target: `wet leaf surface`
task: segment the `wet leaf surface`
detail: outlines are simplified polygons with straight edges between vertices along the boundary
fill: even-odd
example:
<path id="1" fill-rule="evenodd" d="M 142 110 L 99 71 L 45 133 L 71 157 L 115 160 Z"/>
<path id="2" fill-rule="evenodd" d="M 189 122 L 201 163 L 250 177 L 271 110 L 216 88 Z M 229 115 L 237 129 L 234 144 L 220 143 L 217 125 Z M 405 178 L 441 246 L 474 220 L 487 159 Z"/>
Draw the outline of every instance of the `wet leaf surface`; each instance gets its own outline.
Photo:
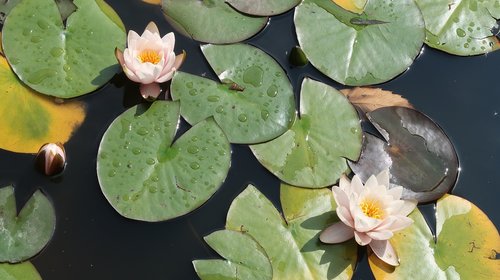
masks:
<path id="1" fill-rule="evenodd" d="M 454 186 L 458 173 L 458 159 L 453 145 L 441 128 L 425 115 L 415 110 L 402 107 L 385 107 L 367 114 L 369 119 L 385 139 L 381 139 L 366 133 L 364 147 L 358 162 L 349 164 L 352 170 L 365 181 L 373 174 L 377 174 L 386 168 L 390 170 L 392 184 L 404 186 L 403 199 L 416 199 L 420 202 L 428 202 L 439 198 Z"/>
<path id="2" fill-rule="evenodd" d="M 295 106 L 293 90 L 288 77 L 279 64 L 271 57 L 262 51 L 250 45 L 237 44 L 224 46 L 208 45 L 203 46 L 202 50 L 210 65 L 218 76 L 222 84 L 205 78 L 181 72 L 177 72 L 172 81 L 171 92 L 173 100 L 180 100 L 182 115 L 191 125 L 212 116 L 224 131 L 231 143 L 258 143 L 270 140 L 283 134 L 292 124 L 295 114 Z"/>
<path id="3" fill-rule="evenodd" d="M 158 101 L 147 108 L 142 105 L 131 108 L 115 119 L 104 135 L 99 148 L 97 167 L 98 178 L 102 191 L 115 210 L 123 216 L 132 219 L 147 221 L 160 221 L 170 219 L 187 213 L 197 208 L 210 198 L 221 185 L 228 173 L 231 153 L 228 140 L 212 118 L 198 123 L 173 143 L 179 119 L 179 106 L 178 102 Z"/>
<path id="4" fill-rule="evenodd" d="M 294 18 L 298 40 L 303 50 L 312 64 L 323 73 L 338 82 L 347 85 L 364 85 L 381 83 L 390 80 L 405 71 L 411 64 L 420 51 L 425 37 L 424 22 L 420 11 L 412 0 L 394 1 L 390 0 L 368 1 L 362 15 L 349 12 L 336 5 L 329 0 L 306 0 L 296 8 Z"/>
<path id="5" fill-rule="evenodd" d="M 113 10 L 102 0 L 89 1 L 85 0 L 74 0 L 75 5 L 79 8 L 68 19 L 65 27 L 56 4 L 53 0 L 24 0 L 11 11 L 3 29 L 3 45 L 5 54 L 14 71 L 22 81 L 35 90 L 44 94 L 62 98 L 69 98 L 79 96 L 93 91 L 108 82 L 120 69 L 115 57 L 114 51 L 116 47 L 123 48 L 125 43 L 125 30 L 122 22 Z"/>
<path id="6" fill-rule="evenodd" d="M 70 15 L 76 10 L 76 6 L 73 4 L 73 0 L 54 0 L 57 5 L 59 9 L 60 14 L 63 21 L 67 19 L 69 15 Z M 16 5 L 22 0 L 4 0 L 0 1 L 0 24 L 4 23 L 5 19 L 15 5 Z"/>
<path id="7" fill-rule="evenodd" d="M 0 189 L 0 262 L 17 263 L 28 259 L 39 253 L 47 244 L 54 234 L 56 222 L 55 210 L 52 204 L 40 191 L 36 191 L 26 204 L 23 207 L 19 214 L 17 213 L 16 204 L 13 187 L 8 186 Z"/>
<path id="8" fill-rule="evenodd" d="M 0 279 L 7 280 L 40 280 L 42 279 L 35 267 L 29 262 L 22 262 L 24 263 L 14 264 L 4 263 L 0 264 Z"/>
<path id="9" fill-rule="evenodd" d="M 260 16 L 271 16 L 283 13 L 291 9 L 301 2 L 301 0 L 255 0 L 251 1 L 245 0 L 226 0 L 226 2 L 236 9 L 246 14 Z"/>
<path id="10" fill-rule="evenodd" d="M 413 108 L 409 101 L 400 95 L 387 91 L 377 88 L 356 87 L 352 89 L 344 89 L 339 91 L 343 94 L 348 98 L 350 102 L 360 108 L 364 113 L 370 112 L 383 107 L 396 106 L 402 107 Z"/>
<path id="11" fill-rule="evenodd" d="M 165 15 L 170 24 L 181 33 L 198 41 L 217 44 L 240 42 L 251 37 L 264 28 L 268 21 L 268 17 L 258 17 L 246 15 L 237 11 L 233 8 L 224 0 L 163 0 L 162 5 Z"/>
<path id="12" fill-rule="evenodd" d="M 415 1 L 420 8 L 424 17 L 426 28 L 426 42 L 429 46 L 457 55 L 474 55 L 487 53 L 499 49 L 500 45 L 499 39 L 493 30 L 498 28 L 498 19 L 500 19 L 500 0 L 457 0 L 453 1 L 443 0 L 417 0 Z"/>
<path id="13" fill-rule="evenodd" d="M 335 184 L 344 172 L 350 173 L 345 159 L 357 160 L 361 150 L 362 133 L 357 112 L 351 104 L 340 92 L 325 84 L 306 78 L 302 84 L 300 100 L 300 118 L 297 118 L 291 128 L 281 136 L 269 142 L 251 146 L 252 151 L 261 164 L 284 182 L 298 186 L 312 188 L 320 188 Z"/>
<path id="14" fill-rule="evenodd" d="M 500 236 L 495 226 L 481 210 L 467 200 L 451 195 L 446 195 L 437 202 L 436 217 L 437 230 L 435 241 L 432 233 L 420 211 L 416 210 L 408 216 L 414 220 L 414 224 L 408 228 L 396 233 L 390 242 L 397 252 L 400 259 L 400 265 L 396 268 L 388 266 L 382 263 L 373 255 L 369 258 L 371 268 L 376 279 L 444 279 L 495 279 L 500 273 L 500 267 L 496 258 L 496 251 L 500 246 Z"/>

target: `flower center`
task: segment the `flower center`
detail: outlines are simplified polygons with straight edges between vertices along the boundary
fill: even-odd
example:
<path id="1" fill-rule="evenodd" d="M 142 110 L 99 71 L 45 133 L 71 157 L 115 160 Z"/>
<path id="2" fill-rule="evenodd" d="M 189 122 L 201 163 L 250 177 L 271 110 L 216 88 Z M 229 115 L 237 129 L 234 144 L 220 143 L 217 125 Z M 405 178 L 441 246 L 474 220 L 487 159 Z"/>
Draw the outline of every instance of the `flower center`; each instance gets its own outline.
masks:
<path id="1" fill-rule="evenodd" d="M 143 50 L 138 56 L 138 58 L 141 63 L 145 63 L 148 62 L 153 64 L 157 64 L 159 63 L 161 59 L 160 55 L 157 51 L 149 50 Z"/>
<path id="2" fill-rule="evenodd" d="M 385 215 L 384 211 L 381 206 L 382 206 L 380 202 L 376 200 L 370 199 L 365 199 L 360 203 L 360 207 L 363 213 L 367 216 L 371 218 L 378 219 L 383 219 L 384 213 Z"/>

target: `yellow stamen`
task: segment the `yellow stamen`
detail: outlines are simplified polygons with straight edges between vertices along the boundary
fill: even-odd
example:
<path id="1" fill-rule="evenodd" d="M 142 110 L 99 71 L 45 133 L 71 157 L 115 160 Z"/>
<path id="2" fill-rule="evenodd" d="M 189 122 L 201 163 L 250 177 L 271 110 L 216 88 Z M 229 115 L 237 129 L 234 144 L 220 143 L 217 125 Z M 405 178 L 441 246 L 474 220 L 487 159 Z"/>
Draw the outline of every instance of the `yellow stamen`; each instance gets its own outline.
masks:
<path id="1" fill-rule="evenodd" d="M 378 219 L 383 219 L 384 215 L 385 215 L 384 211 L 381 206 L 382 206 L 380 202 L 376 200 L 370 199 L 365 199 L 360 203 L 360 207 L 363 213 L 367 216 L 371 218 Z"/>
<path id="2" fill-rule="evenodd" d="M 148 62 L 154 64 L 158 64 L 161 60 L 160 54 L 156 51 L 150 50 L 143 50 L 138 56 L 138 58 L 141 63 L 145 63 Z"/>

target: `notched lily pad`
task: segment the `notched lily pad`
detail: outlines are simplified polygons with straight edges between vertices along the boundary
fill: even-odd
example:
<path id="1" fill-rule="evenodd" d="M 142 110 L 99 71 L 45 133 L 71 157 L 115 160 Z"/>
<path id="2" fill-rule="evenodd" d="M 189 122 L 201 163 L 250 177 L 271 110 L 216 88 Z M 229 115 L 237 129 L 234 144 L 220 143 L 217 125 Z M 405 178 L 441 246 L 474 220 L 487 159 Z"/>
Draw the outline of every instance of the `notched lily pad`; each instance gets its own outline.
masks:
<path id="1" fill-rule="evenodd" d="M 132 107 L 114 120 L 104 135 L 99 148 L 97 164 L 98 177 L 102 192 L 117 212 L 127 218 L 146 221 L 160 221 L 170 219 L 187 213 L 197 208 L 210 198 L 221 185 L 226 177 L 229 169 L 231 152 L 228 140 L 218 125 L 211 119 L 202 121 L 194 126 L 172 144 L 177 128 L 179 117 L 179 102 L 156 101 L 149 109 L 143 105 Z"/>
<path id="2" fill-rule="evenodd" d="M 42 279 L 35 267 L 29 262 L 22 262 L 24 263 L 14 264 L 4 263 L 0 264 L 0 279 L 5 280 L 40 280 Z"/>
<path id="3" fill-rule="evenodd" d="M 224 0 L 236 9 L 242 12 L 250 15 L 263 16 L 271 16 L 280 14 L 285 12 L 291 9 L 300 3 L 301 0 L 251 0 L 253 1 L 245 0 Z"/>
<path id="4" fill-rule="evenodd" d="M 418 209 L 408 216 L 414 220 L 413 225 L 395 234 L 391 239 L 391 243 L 397 252 L 400 260 L 400 265 L 396 267 L 390 267 L 380 261 L 373 254 L 369 259 L 371 268 L 376 279 L 435 279 L 496 279 L 500 273 L 499 261 L 496 257 L 500 242 L 500 236 L 495 226 L 481 210 L 467 200 L 451 195 L 446 195 L 437 202 L 436 229 L 436 236 L 435 240 L 424 218 Z"/>
<path id="5" fill-rule="evenodd" d="M 261 164 L 284 182 L 301 187 L 320 188 L 335 184 L 343 173 L 349 173 L 346 158 L 356 161 L 361 151 L 362 141 L 362 132 L 356 110 L 342 94 L 328 85 L 306 78 L 302 84 L 300 100 L 300 117 L 296 119 L 291 128 L 281 136 L 269 142 L 251 146 L 252 151 Z"/>
<path id="6" fill-rule="evenodd" d="M 219 254 L 227 260 L 197 260 L 193 261 L 194 268 L 201 280 L 219 279 L 230 279 L 261 280 L 271 280 L 273 275 L 271 264 L 263 248 L 249 235 L 243 232 L 227 230 L 223 230 L 212 233 L 204 238 L 207 243 Z"/>
<path id="7" fill-rule="evenodd" d="M 189 123 L 193 124 L 212 116 L 226 134 L 231 143 L 258 143 L 270 140 L 282 134 L 290 127 L 295 115 L 294 95 L 292 87 L 285 72 L 274 59 L 259 49 L 249 45 L 238 44 L 225 46 L 207 45 L 202 47 L 202 51 L 223 84 L 208 79 L 185 73 L 177 72 L 174 77 L 171 86 L 171 92 L 173 100 L 181 100 L 181 114 Z"/>
<path id="8" fill-rule="evenodd" d="M 239 42 L 249 38 L 256 34 L 265 27 L 268 21 L 268 17 L 259 17 L 246 15 L 237 11 L 233 8 L 224 0 L 163 0 L 162 7 L 168 22 L 181 33 L 186 36 L 198 41 L 217 44 L 222 44 Z"/>
<path id="9" fill-rule="evenodd" d="M 14 195 L 14 188 L 9 186 L 0 189 L 0 262 L 17 263 L 28 259 L 36 255 L 45 247 L 52 237 L 55 229 L 56 221 L 55 211 L 52 204 L 40 191 L 36 191 L 33 195 L 23 207 L 19 214 L 17 213 L 15 196 Z"/>
<path id="10" fill-rule="evenodd" d="M 425 37 L 424 21 L 420 11 L 413 0 L 395 1 L 391 0 L 369 1 L 361 14 L 352 13 L 336 5 L 330 0 L 305 0 L 296 8 L 294 20 L 299 43 L 311 63 L 321 72 L 340 83 L 348 85 L 364 85 L 381 83 L 390 80 L 405 71 L 411 64 L 420 51 Z"/>
<path id="11" fill-rule="evenodd" d="M 368 118 L 385 139 L 383 140 L 369 134 L 365 134 L 365 143 L 359 162 L 350 162 L 350 168 L 365 181 L 373 174 L 377 174 L 384 169 L 390 169 L 391 182 L 404 187 L 403 199 L 415 199 L 422 203 L 437 199 L 442 196 L 454 186 L 458 173 L 458 159 L 453 145 L 442 129 L 429 118 L 418 111 L 402 107 L 384 107 L 367 114 Z"/>
<path id="12" fill-rule="evenodd" d="M 426 44 L 434 48 L 453 54 L 466 56 L 482 54 L 494 51 L 500 48 L 500 42 L 498 38 L 498 33 L 494 34 L 494 30 L 498 30 L 498 21 L 500 18 L 500 0 L 456 0 L 452 1 L 446 0 L 414 0 L 421 10 L 424 17 L 426 29 Z"/>
<path id="13" fill-rule="evenodd" d="M 54 0 L 23 0 L 10 12 L 3 29 L 3 45 L 5 54 L 14 71 L 22 81 L 35 90 L 44 94 L 64 98 L 69 98 L 79 96 L 95 90 L 110 80 L 120 69 L 114 54 L 115 47 L 123 48 L 125 44 L 125 30 L 122 22 L 113 10 L 102 0 L 73 0 L 78 9 L 67 19 L 65 27 L 58 8 Z"/>

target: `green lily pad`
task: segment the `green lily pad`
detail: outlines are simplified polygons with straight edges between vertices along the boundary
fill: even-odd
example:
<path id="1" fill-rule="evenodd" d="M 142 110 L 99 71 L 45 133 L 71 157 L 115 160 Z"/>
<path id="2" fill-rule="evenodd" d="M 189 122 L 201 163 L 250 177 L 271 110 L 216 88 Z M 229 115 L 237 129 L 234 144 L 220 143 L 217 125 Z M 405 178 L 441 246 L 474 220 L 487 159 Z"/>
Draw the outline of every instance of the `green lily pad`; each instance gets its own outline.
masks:
<path id="1" fill-rule="evenodd" d="M 436 241 L 421 213 L 417 210 L 408 216 L 414 220 L 413 225 L 395 234 L 391 241 L 400 259 L 400 265 L 396 268 L 385 265 L 373 256 L 369 258 L 372 271 L 377 279 L 485 279 L 496 279 L 500 273 L 499 261 L 496 257 L 500 242 L 500 236 L 495 226 L 481 210 L 467 200 L 451 195 L 447 195 L 437 202 L 436 229 Z"/>
<path id="2" fill-rule="evenodd" d="M 434 48 L 453 54 L 467 56 L 487 53 L 496 50 L 500 48 L 500 43 L 497 34 L 492 33 L 494 29 L 498 28 L 497 20 L 500 19 L 500 0 L 456 0 L 452 1 L 446 0 L 414 0 L 420 8 L 424 17 L 426 29 L 426 44 Z"/>
<path id="3" fill-rule="evenodd" d="M 196 260 L 192 262 L 198 275 L 202 280 L 219 279 L 230 279 L 261 280 L 272 280 L 272 268 L 269 260 L 262 247 L 250 236 L 243 232 L 227 230 L 222 230 L 212 233 L 204 238 L 207 243 L 222 256 L 228 260 Z"/>
<path id="4" fill-rule="evenodd" d="M 229 143 L 223 132 L 211 118 L 197 124 L 172 144 L 179 120 L 179 102 L 156 101 L 148 109 L 143 105 L 132 107 L 114 120 L 104 135 L 99 148 L 97 164 L 98 177 L 102 192 L 116 211 L 126 218 L 147 221 L 160 221 L 170 219 L 187 213 L 197 208 L 207 201 L 221 185 L 228 173 L 231 153 Z"/>
<path id="5" fill-rule="evenodd" d="M 0 279 L 5 280 L 40 280 L 42 279 L 35 267 L 29 262 L 22 262 L 24 263 L 14 264 L 4 263 L 0 264 Z"/>
<path id="6" fill-rule="evenodd" d="M 162 7 L 168 22 L 181 33 L 198 41 L 219 44 L 232 43 L 242 41 L 251 37 L 256 34 L 265 27 L 268 21 L 268 17 L 258 17 L 246 15 L 239 12 L 233 8 L 224 0 L 163 0 Z"/>
<path id="7" fill-rule="evenodd" d="M 108 82 L 120 69 L 114 54 L 115 47 L 123 48 L 125 44 L 125 29 L 115 12 L 102 0 L 74 0 L 77 9 L 67 20 L 64 27 L 58 7 L 53 0 L 23 0 L 13 8 L 5 22 L 3 30 L 3 46 L 5 54 L 14 71 L 22 81 L 35 90 L 44 94 L 64 98 L 76 97 L 93 91 Z"/>
<path id="8" fill-rule="evenodd" d="M 35 192 L 19 213 L 17 215 L 16 203 L 14 193 L 14 188 L 9 186 L 0 189 L 0 262 L 17 263 L 28 259 L 36 255 L 45 247 L 52 237 L 55 229 L 56 221 L 55 211 L 51 202 L 39 191 Z"/>
<path id="9" fill-rule="evenodd" d="M 357 162 L 349 164 L 353 171 L 365 181 L 373 174 L 377 174 L 385 169 L 389 169 L 391 174 L 391 182 L 404 188 L 402 195 L 403 199 L 415 199 L 422 203 L 438 199 L 451 189 L 455 184 L 458 174 L 459 162 L 453 144 L 441 128 L 428 117 L 416 110 L 402 107 L 384 107 L 366 114 L 370 120 L 385 139 L 383 140 L 369 134 L 365 135 L 364 147 L 360 158 Z"/>
<path id="10" fill-rule="evenodd" d="M 76 6 L 73 4 L 73 0 L 55 0 L 56 4 L 57 4 L 63 21 L 67 19 L 67 17 L 71 14 L 76 10 Z M 6 17 L 10 12 L 14 6 L 18 4 L 21 0 L 3 0 L 0 4 L 0 24 L 3 24 Z"/>
<path id="11" fill-rule="evenodd" d="M 311 63 L 321 72 L 338 82 L 347 85 L 364 85 L 381 83 L 390 80 L 406 70 L 420 52 L 425 36 L 424 22 L 420 11 L 413 0 L 394 1 L 390 0 L 368 1 L 362 14 L 352 13 L 336 5 L 330 0 L 306 0 L 295 10 L 295 25 L 299 43 Z"/>
<path id="12" fill-rule="evenodd" d="M 231 6 L 240 11 L 247 14 L 259 16 L 271 16 L 283 13 L 291 9 L 300 3 L 301 0 L 255 0 L 251 1 L 245 0 L 226 0 Z"/>
<path id="13" fill-rule="evenodd" d="M 171 86 L 171 92 L 173 100 L 181 100 L 181 114 L 190 124 L 194 124 L 208 117 L 212 116 L 224 131 L 231 143 L 258 143 L 270 140 L 282 134 L 290 127 L 295 115 L 295 106 L 293 90 L 286 74 L 277 62 L 271 57 L 259 49 L 249 45 L 238 44 L 224 46 L 208 45 L 202 46 L 202 51 L 213 69 L 217 74 L 222 84 L 208 79 L 185 73 L 177 72 L 174 77 Z"/>
<path id="14" fill-rule="evenodd" d="M 320 231 L 338 219 L 334 212 L 336 206 L 330 190 L 326 189 L 316 190 L 297 188 L 286 185 L 281 185 L 281 203 L 284 214 L 284 219 L 271 202 L 254 187 L 250 185 L 233 201 L 228 213 L 226 223 L 226 229 L 241 232 L 252 237 L 263 248 L 271 263 L 273 275 L 272 279 L 280 280 L 297 279 L 348 279 L 352 276 L 357 257 L 357 244 L 352 241 L 334 245 L 322 244 L 319 240 Z M 241 257 L 240 245 L 234 245 L 232 253 Z M 262 270 L 267 268 L 262 266 Z"/>
<path id="15" fill-rule="evenodd" d="M 302 84 L 300 104 L 300 116 L 289 130 L 279 137 L 269 142 L 251 146 L 252 151 L 261 164 L 284 182 L 298 186 L 312 188 L 320 188 L 336 183 L 343 173 L 349 173 L 346 158 L 356 160 L 361 152 L 362 142 L 362 133 L 357 112 L 351 104 L 340 92 L 325 84 L 306 78 Z"/>

